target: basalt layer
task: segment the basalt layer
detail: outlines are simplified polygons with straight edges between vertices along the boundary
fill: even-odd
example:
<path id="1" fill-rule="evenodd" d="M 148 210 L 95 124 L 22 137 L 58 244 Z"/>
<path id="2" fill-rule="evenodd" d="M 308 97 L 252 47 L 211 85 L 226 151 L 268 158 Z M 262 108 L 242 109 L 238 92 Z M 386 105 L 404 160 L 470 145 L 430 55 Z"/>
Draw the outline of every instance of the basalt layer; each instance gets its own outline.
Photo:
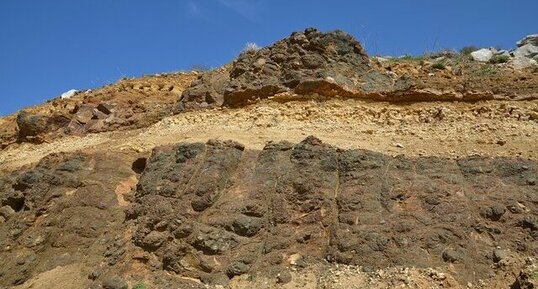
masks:
<path id="1" fill-rule="evenodd" d="M 48 156 L 36 165 L 1 177 L 1 255 L 5 262 L 0 275 L 1 286 L 21 284 L 31 277 L 59 266 L 78 264 L 86 284 L 98 286 L 114 277 L 144 272 L 147 283 L 176 286 L 186 279 L 168 280 L 165 271 L 204 283 L 225 285 L 236 276 L 264 276 L 275 282 L 284 282 L 277 276 L 289 276 L 291 267 L 300 271 L 324 263 L 358 265 L 373 270 L 398 266 L 424 268 L 446 268 L 462 284 L 488 278 L 491 273 L 508 266 L 522 266 L 526 257 L 534 256 L 538 251 L 537 199 L 536 188 L 538 165 L 535 161 L 513 158 L 466 157 L 457 160 L 437 157 L 392 157 L 365 150 L 343 150 L 324 144 L 313 136 L 297 144 L 285 142 L 268 143 L 262 151 L 250 150 L 237 142 L 212 140 L 206 143 L 183 143 L 155 148 L 150 157 L 100 154 L 61 154 Z"/>
<path id="2" fill-rule="evenodd" d="M 513 94 L 507 87 L 492 90 L 491 87 L 477 86 L 474 80 L 478 77 L 488 78 L 489 71 L 476 70 L 476 65 L 453 53 L 439 53 L 433 62 L 422 61 L 422 67 L 427 69 L 421 73 L 417 70 L 399 71 L 378 58 L 370 59 L 359 42 L 345 32 L 337 31 L 323 33 L 310 27 L 303 32 L 296 32 L 270 46 L 260 49 L 245 49 L 233 63 L 223 69 L 208 72 L 202 75 L 188 88 L 184 91 L 178 105 L 180 110 L 212 106 L 240 106 L 266 98 L 285 100 L 302 98 L 311 99 L 315 96 L 368 99 L 380 101 L 402 102 L 417 101 L 470 101 L 500 99 L 536 99 L 537 78 L 519 80 L 529 83 L 534 90 L 522 89 L 525 85 L 519 85 L 520 90 Z M 448 66 L 452 66 L 448 72 L 444 71 Z M 438 73 L 444 74 L 440 81 Z"/>

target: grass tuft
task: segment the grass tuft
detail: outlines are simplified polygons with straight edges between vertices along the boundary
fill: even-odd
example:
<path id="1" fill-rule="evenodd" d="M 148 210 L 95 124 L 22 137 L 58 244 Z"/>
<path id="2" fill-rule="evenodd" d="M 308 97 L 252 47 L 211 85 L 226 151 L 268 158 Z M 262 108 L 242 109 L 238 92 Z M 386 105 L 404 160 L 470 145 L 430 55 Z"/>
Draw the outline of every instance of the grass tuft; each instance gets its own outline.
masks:
<path id="1" fill-rule="evenodd" d="M 143 283 L 138 283 L 134 285 L 133 288 L 134 289 L 147 289 L 146 285 Z"/>
<path id="2" fill-rule="evenodd" d="M 437 62 L 433 64 L 432 67 L 432 68 L 440 70 L 442 70 L 446 69 L 446 65 L 442 62 Z"/>
<path id="3" fill-rule="evenodd" d="M 474 46 L 466 46 L 460 49 L 460 54 L 465 55 L 469 55 L 473 52 L 477 50 L 478 50 L 478 48 Z"/>
<path id="4" fill-rule="evenodd" d="M 489 61 L 490 63 L 495 64 L 505 63 L 509 61 L 510 59 L 510 57 L 506 55 L 494 55 Z"/>

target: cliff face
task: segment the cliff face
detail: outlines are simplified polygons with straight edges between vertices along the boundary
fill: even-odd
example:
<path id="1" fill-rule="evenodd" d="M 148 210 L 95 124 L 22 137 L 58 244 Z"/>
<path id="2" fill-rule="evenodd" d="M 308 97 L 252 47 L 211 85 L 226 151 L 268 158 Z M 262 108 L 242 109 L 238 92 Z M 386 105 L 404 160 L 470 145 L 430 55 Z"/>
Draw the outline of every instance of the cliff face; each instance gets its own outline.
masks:
<path id="1" fill-rule="evenodd" d="M 356 264 L 376 268 L 393 266 L 434 267 L 450 264 L 458 269 L 460 280 L 471 280 L 480 274 L 483 279 L 495 262 L 493 254 L 499 246 L 518 254 L 531 256 L 538 248 L 533 240 L 536 234 L 534 216 L 527 213 L 536 210 L 536 162 L 517 159 L 473 157 L 460 159 L 391 157 L 365 150 L 341 150 L 325 144 L 312 136 L 295 145 L 285 142 L 268 144 L 262 151 L 245 151 L 242 145 L 232 142 L 210 142 L 206 144 L 187 144 L 155 149 L 137 187 L 135 205 L 129 215 L 137 224 L 134 243 L 162 262 L 164 270 L 200 275 L 226 274 L 230 277 L 253 271 L 263 272 L 280 264 L 292 254 L 299 254 L 308 260 L 327 261 L 346 264 Z"/>
<path id="2" fill-rule="evenodd" d="M 293 99 L 300 96 L 310 98 L 317 96 L 332 98 L 344 98 L 367 99 L 394 102 L 425 101 L 470 101 L 500 99 L 537 99 L 538 80 L 535 75 L 530 78 L 514 77 L 509 71 L 515 70 L 504 65 L 505 69 L 499 70 L 496 65 L 474 63 L 469 56 L 450 52 L 441 53 L 427 57 L 411 59 L 416 61 L 409 61 L 397 59 L 369 58 L 360 43 L 347 33 L 340 31 L 324 33 L 310 27 L 303 32 L 296 32 L 270 46 L 258 50 L 246 49 L 225 69 L 217 70 L 204 74 L 182 93 L 178 106 L 180 110 L 212 106 L 241 106 L 267 98 Z M 512 87 L 510 79 L 525 82 Z"/>
<path id="3" fill-rule="evenodd" d="M 166 271 L 198 279 L 207 284 L 226 284 L 228 279 L 244 274 L 274 277 L 289 274 L 289 258 L 294 258 L 295 268 L 305 268 L 326 262 L 357 265 L 375 269 L 397 266 L 426 268 L 450 266 L 455 279 L 463 283 L 488 277 L 494 265 L 520 261 L 537 253 L 536 180 L 538 166 L 535 161 L 513 158 L 467 157 L 456 160 L 437 157 L 393 157 L 365 150 L 342 150 L 323 143 L 313 136 L 297 144 L 286 142 L 268 143 L 262 151 L 250 150 L 237 142 L 212 140 L 206 143 L 184 143 L 155 148 L 149 158 L 142 156 L 73 153 L 48 156 L 35 166 L 3 176 L 1 180 L 2 219 L 0 243 L 3 249 L 0 255 L 6 261 L 2 269 L 2 286 L 20 284 L 38 273 L 73 263 L 80 264 L 82 272 L 99 282 L 107 281 L 110 275 L 132 274 L 133 266 L 155 270 L 144 277 L 159 283 Z"/>
<path id="4" fill-rule="evenodd" d="M 538 243 L 538 100 L 538 74 L 531 68 L 516 70 L 509 64 L 479 63 L 465 55 L 445 52 L 436 55 L 390 59 L 368 57 L 362 47 L 352 36 L 340 31 L 324 33 L 308 28 L 265 48 L 245 50 L 229 65 L 206 72 L 172 73 L 125 80 L 64 99 L 59 98 L 0 119 L 0 277 L 0 288 L 35 288 L 39 286 L 66 288 L 388 288 L 403 286 L 415 288 L 529 288 L 536 287 Z"/>

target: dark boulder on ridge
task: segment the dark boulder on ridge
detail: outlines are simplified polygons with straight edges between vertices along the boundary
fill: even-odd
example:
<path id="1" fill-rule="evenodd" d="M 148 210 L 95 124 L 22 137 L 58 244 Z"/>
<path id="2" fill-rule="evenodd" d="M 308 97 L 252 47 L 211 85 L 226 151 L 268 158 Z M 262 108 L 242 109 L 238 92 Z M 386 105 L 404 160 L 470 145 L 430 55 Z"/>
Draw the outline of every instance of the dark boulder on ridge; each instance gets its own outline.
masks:
<path id="1" fill-rule="evenodd" d="M 280 93 L 289 92 L 303 95 L 316 94 L 327 96 L 350 96 L 385 91 L 391 86 L 393 82 L 389 76 L 375 71 L 371 66 L 367 55 L 361 44 L 350 35 L 342 31 L 337 30 L 332 32 L 323 33 L 313 28 L 309 28 L 302 32 L 295 32 L 289 37 L 279 41 L 272 45 L 261 49 L 245 49 L 233 63 L 229 69 L 209 72 L 203 75 L 182 93 L 180 107 L 190 108 L 203 107 L 210 105 L 219 105 L 238 106 L 262 98 L 266 98 Z"/>

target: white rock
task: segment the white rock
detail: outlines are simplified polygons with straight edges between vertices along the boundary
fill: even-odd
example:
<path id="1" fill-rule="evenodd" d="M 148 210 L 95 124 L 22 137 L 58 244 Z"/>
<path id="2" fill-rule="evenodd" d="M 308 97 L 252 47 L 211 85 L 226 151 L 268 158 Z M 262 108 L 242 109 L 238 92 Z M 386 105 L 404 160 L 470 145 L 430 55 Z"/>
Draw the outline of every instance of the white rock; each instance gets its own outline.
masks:
<path id="1" fill-rule="evenodd" d="M 528 44 L 532 44 L 536 46 L 538 46 L 538 34 L 533 34 L 527 36 L 521 40 L 517 42 L 517 46 L 520 47 Z"/>
<path id="2" fill-rule="evenodd" d="M 489 49 L 485 48 L 478 50 L 471 53 L 471 57 L 476 61 L 484 62 L 488 62 L 493 56 L 493 52 Z"/>
<path id="3" fill-rule="evenodd" d="M 61 94 L 61 99 L 68 99 L 72 97 L 78 93 L 79 91 L 75 89 L 72 89 L 68 91 Z"/>
<path id="4" fill-rule="evenodd" d="M 382 57 L 376 56 L 378 57 L 374 57 L 379 63 L 383 63 L 384 62 L 389 61 L 389 59 L 384 57 Z"/>
<path id="5" fill-rule="evenodd" d="M 525 57 L 516 57 L 511 60 L 510 64 L 514 69 L 519 70 L 534 66 L 538 65 L 536 60 Z"/>
<path id="6" fill-rule="evenodd" d="M 530 44 L 526 44 L 514 50 L 513 53 L 515 57 L 526 57 L 531 58 L 538 54 L 538 46 L 537 46 Z"/>
<path id="7" fill-rule="evenodd" d="M 509 51 L 505 50 L 500 50 L 496 52 L 495 55 L 502 56 L 506 56 L 510 57 L 511 56 Z"/>
<path id="8" fill-rule="evenodd" d="M 333 77 L 328 76 L 324 79 L 328 82 L 331 83 L 336 83 L 336 82 Z"/>

